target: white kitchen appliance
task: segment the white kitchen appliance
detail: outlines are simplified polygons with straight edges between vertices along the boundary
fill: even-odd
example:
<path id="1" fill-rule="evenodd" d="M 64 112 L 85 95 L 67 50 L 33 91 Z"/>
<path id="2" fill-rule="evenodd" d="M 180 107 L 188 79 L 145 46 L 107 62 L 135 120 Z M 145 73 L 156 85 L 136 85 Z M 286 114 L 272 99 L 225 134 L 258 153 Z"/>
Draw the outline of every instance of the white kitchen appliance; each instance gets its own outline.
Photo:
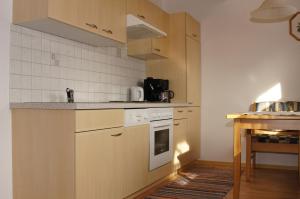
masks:
<path id="1" fill-rule="evenodd" d="M 131 87 L 130 91 L 131 101 L 134 102 L 139 102 L 144 101 L 144 89 L 141 87 Z"/>
<path id="2" fill-rule="evenodd" d="M 149 120 L 148 111 L 147 109 L 126 109 L 125 112 L 125 121 L 124 126 L 126 127 L 137 126 L 142 125 L 149 124 Z"/>
<path id="3" fill-rule="evenodd" d="M 150 155 L 149 170 L 151 171 L 164 165 L 172 161 L 173 147 L 173 108 L 152 108 L 148 110 L 149 117 L 150 123 Z"/>
<path id="4" fill-rule="evenodd" d="M 139 18 L 133 15 L 129 14 L 127 16 L 127 35 L 128 39 L 136 39 L 155 38 L 166 37 L 167 35 L 168 34 L 164 32 L 155 27 L 141 19 L 140 18 L 144 18 L 144 16 L 139 16 L 141 17 Z"/>

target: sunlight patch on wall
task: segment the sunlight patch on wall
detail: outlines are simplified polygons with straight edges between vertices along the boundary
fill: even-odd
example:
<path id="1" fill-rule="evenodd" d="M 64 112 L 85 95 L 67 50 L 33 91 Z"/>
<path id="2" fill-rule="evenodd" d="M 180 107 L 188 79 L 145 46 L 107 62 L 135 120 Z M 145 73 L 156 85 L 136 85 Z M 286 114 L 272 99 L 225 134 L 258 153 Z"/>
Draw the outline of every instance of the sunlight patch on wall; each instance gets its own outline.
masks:
<path id="1" fill-rule="evenodd" d="M 264 102 L 273 101 L 277 101 L 282 99 L 282 88 L 281 83 L 279 83 L 277 84 L 259 96 L 256 100 L 256 102 Z"/>

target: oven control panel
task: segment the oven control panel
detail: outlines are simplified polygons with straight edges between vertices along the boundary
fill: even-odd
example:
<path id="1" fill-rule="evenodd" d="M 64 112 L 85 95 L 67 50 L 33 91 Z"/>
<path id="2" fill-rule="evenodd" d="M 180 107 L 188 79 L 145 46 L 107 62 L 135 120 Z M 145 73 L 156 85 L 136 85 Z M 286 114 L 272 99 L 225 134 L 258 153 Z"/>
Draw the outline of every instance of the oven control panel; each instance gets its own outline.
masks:
<path id="1" fill-rule="evenodd" d="M 173 119 L 173 108 L 150 108 L 152 109 L 148 109 L 149 117 L 150 121 L 157 121 L 162 120 Z"/>

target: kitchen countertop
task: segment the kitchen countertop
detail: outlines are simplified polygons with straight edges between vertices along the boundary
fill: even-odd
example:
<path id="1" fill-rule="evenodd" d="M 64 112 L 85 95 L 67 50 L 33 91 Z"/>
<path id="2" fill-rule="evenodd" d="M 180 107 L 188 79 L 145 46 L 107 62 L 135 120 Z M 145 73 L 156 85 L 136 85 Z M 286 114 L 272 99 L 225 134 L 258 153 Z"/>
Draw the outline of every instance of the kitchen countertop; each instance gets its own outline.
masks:
<path id="1" fill-rule="evenodd" d="M 179 107 L 191 107 L 193 106 L 186 103 L 145 103 L 147 102 L 139 103 L 128 103 L 124 102 L 124 103 L 120 102 L 120 103 L 111 102 L 89 103 L 54 103 L 42 102 L 39 102 L 35 103 L 11 103 L 10 106 L 11 109 L 31 109 L 62 110 L 86 110 L 107 109 L 115 109 L 148 108 L 158 108 Z"/>

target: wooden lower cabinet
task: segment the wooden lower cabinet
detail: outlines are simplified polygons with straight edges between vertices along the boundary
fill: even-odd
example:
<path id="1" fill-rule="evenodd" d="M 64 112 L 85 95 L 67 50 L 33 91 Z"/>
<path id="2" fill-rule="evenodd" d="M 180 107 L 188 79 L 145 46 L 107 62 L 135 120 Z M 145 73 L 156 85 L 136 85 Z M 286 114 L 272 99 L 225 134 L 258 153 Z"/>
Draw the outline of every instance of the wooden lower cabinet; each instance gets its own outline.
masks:
<path id="1" fill-rule="evenodd" d="M 195 108 L 186 108 L 174 109 L 178 112 L 174 121 L 173 149 L 174 153 L 173 162 L 149 172 L 149 125 L 144 125 L 126 128 L 118 126 L 124 121 L 123 110 L 102 110 L 88 111 L 56 110 L 40 110 L 28 109 L 13 110 L 12 114 L 13 130 L 13 159 L 14 199 L 38 199 L 42 198 L 57 199 L 119 199 L 124 198 L 169 175 L 187 163 L 185 155 L 192 151 L 192 160 L 199 157 L 199 133 L 200 107 Z M 99 120 L 85 120 L 89 118 L 99 118 Z M 96 130 L 101 127 L 106 129 Z"/>
<path id="2" fill-rule="evenodd" d="M 181 119 L 179 120 L 174 120 L 173 135 L 174 133 L 173 140 L 173 152 L 174 156 L 173 159 L 173 163 L 174 169 L 175 171 L 185 164 L 185 161 L 182 161 L 180 158 L 181 155 L 184 154 L 189 151 L 189 146 L 187 140 L 187 119 Z"/>
<path id="3" fill-rule="evenodd" d="M 200 159 L 200 107 L 189 107 L 191 108 L 187 108 L 188 119 L 187 122 L 187 140 L 189 144 L 190 148 L 190 150 L 188 159 L 189 161 L 193 161 L 199 159 Z"/>
<path id="4" fill-rule="evenodd" d="M 173 147 L 174 152 L 174 156 L 173 165 L 176 170 L 187 164 L 200 158 L 200 107 L 190 107 L 186 108 L 178 108 L 174 110 L 174 149 Z"/>
<path id="5" fill-rule="evenodd" d="M 123 150 L 125 141 L 124 128 L 117 128 L 115 129 L 110 129 L 84 133 L 76 134 L 76 199 L 119 199 L 123 197 L 123 189 L 124 183 L 123 184 L 124 175 L 123 170 L 125 161 L 124 159 Z"/>
<path id="6" fill-rule="evenodd" d="M 148 185 L 149 161 L 149 125 L 143 125 L 134 127 L 109 129 L 84 133 L 80 133 L 76 135 L 76 199 L 121 199 L 134 193 Z"/>
<path id="7" fill-rule="evenodd" d="M 126 196 L 130 195 L 148 185 L 147 184 L 149 168 L 149 125 L 141 125 L 143 126 L 138 126 L 125 128 L 123 151 L 124 158 L 123 171 L 124 191 L 123 195 Z"/>

